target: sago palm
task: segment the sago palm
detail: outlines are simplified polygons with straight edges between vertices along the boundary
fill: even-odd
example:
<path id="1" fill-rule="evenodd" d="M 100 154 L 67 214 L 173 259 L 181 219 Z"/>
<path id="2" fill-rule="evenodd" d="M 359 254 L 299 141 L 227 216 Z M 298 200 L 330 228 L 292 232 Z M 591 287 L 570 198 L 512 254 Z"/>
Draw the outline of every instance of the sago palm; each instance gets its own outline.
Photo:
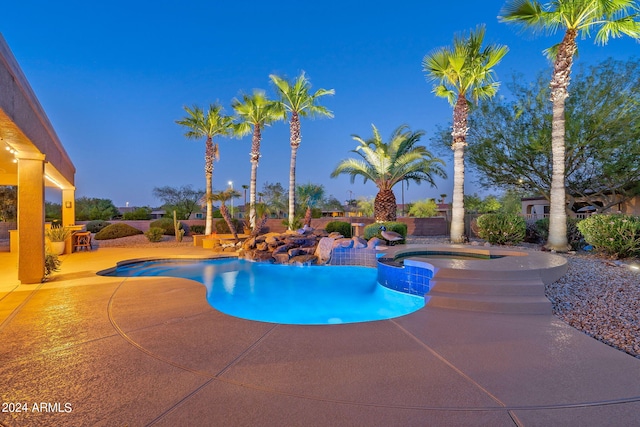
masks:
<path id="1" fill-rule="evenodd" d="M 493 97 L 497 92 L 499 85 L 495 80 L 494 68 L 508 52 L 508 47 L 495 44 L 482 47 L 486 28 L 479 26 L 475 31 L 471 31 L 468 37 L 459 34 L 454 37 L 453 46 L 439 48 L 424 57 L 422 64 L 428 80 L 435 81 L 433 91 L 437 97 L 447 98 L 453 108 L 452 148 L 454 152 L 454 178 L 450 240 L 457 243 L 464 241 L 464 152 L 468 130 L 467 122 L 470 102 Z"/>
<path id="2" fill-rule="evenodd" d="M 562 42 L 544 51 L 553 61 L 553 72 L 550 85 L 552 108 L 552 181 L 550 193 L 550 216 L 548 240 L 546 246 L 549 250 L 564 251 L 569 250 L 566 225 L 565 155 L 565 101 L 569 94 L 568 89 L 573 59 L 577 49 L 577 34 L 587 37 L 595 30 L 595 43 L 605 45 L 611 37 L 615 38 L 627 35 L 636 39 L 640 38 L 640 24 L 637 20 L 640 9 L 634 0 L 556 0 L 544 4 L 537 1 L 523 0 L 514 0 L 506 3 L 501 12 L 499 19 L 503 22 L 518 24 L 525 29 L 554 33 L 558 30 L 565 30 Z"/>
<path id="3" fill-rule="evenodd" d="M 413 181 L 419 184 L 424 180 L 435 187 L 434 176 L 446 178 L 446 174 L 443 168 L 444 162 L 440 159 L 435 157 L 423 146 L 417 145 L 424 132 L 420 131 L 411 132 L 406 124 L 398 127 L 393 133 L 388 143 L 383 142 L 378 130 L 373 124 L 373 137 L 365 140 L 355 134 L 352 138 L 360 144 L 353 152 L 359 155 L 361 159 L 346 159 L 340 162 L 330 176 L 334 178 L 341 174 L 350 174 L 352 184 L 357 176 L 363 177 L 365 183 L 369 180 L 373 181 L 379 190 L 376 196 L 374 204 L 374 217 L 376 221 L 395 221 L 397 208 L 395 195 L 392 190 L 393 186 L 402 181 Z"/>
<path id="4" fill-rule="evenodd" d="M 252 145 L 250 155 L 251 168 L 250 189 L 250 212 L 249 214 L 250 224 L 252 228 L 256 226 L 256 212 L 255 208 L 256 200 L 257 170 L 260 157 L 260 145 L 262 137 L 262 129 L 273 122 L 284 118 L 284 111 L 280 104 L 274 102 L 268 99 L 263 91 L 255 90 L 253 95 L 243 95 L 242 100 L 234 99 L 232 102 L 232 106 L 237 116 L 237 123 L 235 129 L 236 135 L 241 136 L 248 134 L 253 128 L 252 141 Z"/>
<path id="5" fill-rule="evenodd" d="M 301 142 L 301 137 L 300 118 L 305 117 L 322 116 L 332 118 L 334 114 L 325 107 L 318 104 L 319 100 L 322 96 L 335 94 L 334 90 L 319 89 L 312 94 L 310 93 L 311 85 L 304 72 L 292 83 L 276 75 L 270 75 L 270 78 L 274 84 L 279 94 L 281 105 L 290 116 L 290 144 L 291 148 L 289 186 L 289 201 L 288 210 L 289 228 L 291 231 L 295 213 L 296 191 L 296 166 L 297 152 Z"/>
<path id="6" fill-rule="evenodd" d="M 212 207 L 211 196 L 213 187 L 212 180 L 213 182 L 214 161 L 219 160 L 219 148 L 218 144 L 213 142 L 213 138 L 217 136 L 227 136 L 231 134 L 233 125 L 231 117 L 222 114 L 223 108 L 217 104 L 211 104 L 206 112 L 201 108 L 195 105 L 191 108 L 186 106 L 184 108 L 188 115 L 184 118 L 175 122 L 188 129 L 184 134 L 186 138 L 193 139 L 198 139 L 205 138 L 205 163 L 206 195 L 205 193 L 206 208 L 205 234 L 209 235 L 212 231 Z"/>

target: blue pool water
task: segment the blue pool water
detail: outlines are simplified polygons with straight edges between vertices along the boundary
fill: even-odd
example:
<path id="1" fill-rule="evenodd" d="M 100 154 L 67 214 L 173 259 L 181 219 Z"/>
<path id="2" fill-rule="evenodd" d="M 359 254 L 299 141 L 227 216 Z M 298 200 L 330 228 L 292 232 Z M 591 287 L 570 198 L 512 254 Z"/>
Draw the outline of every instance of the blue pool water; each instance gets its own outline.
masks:
<path id="1" fill-rule="evenodd" d="M 119 266 L 110 276 L 164 276 L 188 278 L 204 284 L 207 289 L 207 299 L 210 305 L 224 313 L 241 318 L 265 322 L 289 324 L 329 324 L 362 322 L 393 318 L 411 313 L 424 306 L 424 298 L 392 290 L 377 284 L 377 271 L 373 268 L 353 266 L 308 266 L 300 267 L 249 262 L 236 259 L 220 259 L 197 261 L 150 261 Z"/>

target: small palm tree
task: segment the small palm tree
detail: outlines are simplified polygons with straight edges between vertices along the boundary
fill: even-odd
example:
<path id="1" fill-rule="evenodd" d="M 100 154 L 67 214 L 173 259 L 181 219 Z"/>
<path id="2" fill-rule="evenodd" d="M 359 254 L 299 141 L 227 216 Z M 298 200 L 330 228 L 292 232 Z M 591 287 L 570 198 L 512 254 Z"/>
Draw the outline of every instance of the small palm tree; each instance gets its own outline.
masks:
<path id="1" fill-rule="evenodd" d="M 205 201 L 206 199 L 206 211 L 205 234 L 211 234 L 213 221 L 211 196 L 213 187 L 213 179 L 214 161 L 219 160 L 219 148 L 217 143 L 213 143 L 213 138 L 217 136 L 227 136 L 231 134 L 233 125 L 231 117 L 222 114 L 223 108 L 217 104 L 211 104 L 206 112 L 201 108 L 195 105 L 191 108 L 185 106 L 184 109 L 189 115 L 184 118 L 175 122 L 188 129 L 184 134 L 186 138 L 193 139 L 198 139 L 205 138 L 205 166 L 206 188 Z"/>
<path id="2" fill-rule="evenodd" d="M 326 108 L 318 104 L 319 97 L 335 94 L 334 90 L 319 89 L 313 94 L 310 93 L 311 85 L 303 71 L 293 84 L 286 80 L 278 76 L 271 74 L 270 78 L 274 84 L 280 96 L 280 102 L 285 111 L 290 114 L 290 141 L 291 149 L 290 166 L 289 189 L 289 202 L 288 211 L 289 225 L 288 227 L 290 231 L 293 225 L 295 210 L 296 193 L 295 176 L 297 153 L 301 140 L 300 117 L 304 117 L 323 116 L 332 118 L 334 114 Z"/>
<path id="3" fill-rule="evenodd" d="M 226 189 L 228 190 L 220 191 L 216 192 L 211 195 L 211 200 L 220 202 L 220 212 L 234 238 L 238 241 L 237 230 L 233 222 L 228 210 L 226 206 L 226 202 L 231 199 L 240 197 L 240 194 L 236 191 L 232 189 Z"/>
<path id="4" fill-rule="evenodd" d="M 433 91 L 437 97 L 447 98 L 453 108 L 452 148 L 454 152 L 454 181 L 450 237 L 452 242 L 459 243 L 464 241 L 464 148 L 467 144 L 466 137 L 468 130 L 467 123 L 470 100 L 477 102 L 479 99 L 492 98 L 497 92 L 499 85 L 494 79 L 493 67 L 498 64 L 508 51 L 507 46 L 497 45 L 492 45 L 482 48 L 485 31 L 484 26 L 479 26 L 475 31 L 471 31 L 468 37 L 455 35 L 452 47 L 442 47 L 425 56 L 423 60 L 423 69 L 427 74 L 427 79 L 438 82 L 434 86 Z"/>
<path id="5" fill-rule="evenodd" d="M 244 204 L 246 208 L 247 200 L 247 191 L 249 188 L 249 186 L 245 184 L 244 184 L 240 187 L 242 187 L 244 195 Z"/>
<path id="6" fill-rule="evenodd" d="M 375 183 L 379 190 L 374 203 L 374 217 L 376 221 L 395 221 L 397 208 L 395 196 L 392 190 L 393 186 L 402 181 L 414 181 L 419 184 L 424 180 L 435 187 L 434 176 L 446 178 L 446 174 L 443 168 L 444 162 L 440 159 L 435 157 L 423 146 L 417 145 L 424 132 L 422 131 L 411 132 L 406 124 L 398 127 L 393 133 L 389 142 L 384 144 L 376 126 L 372 125 L 374 136 L 367 141 L 356 135 L 352 137 L 360 144 L 353 152 L 361 156 L 361 159 L 346 159 L 340 162 L 330 176 L 334 178 L 341 174 L 350 174 L 352 184 L 357 176 L 363 176 L 365 184 L 369 179 Z"/>
<path id="7" fill-rule="evenodd" d="M 255 207 L 256 199 L 257 169 L 260 157 L 260 145 L 262 137 L 262 129 L 275 121 L 284 119 L 284 111 L 280 104 L 274 102 L 268 99 L 263 91 L 255 90 L 253 95 L 242 95 L 242 101 L 235 99 L 232 102 L 232 106 L 237 116 L 237 123 L 234 131 L 237 136 L 242 136 L 248 134 L 253 129 L 251 154 L 250 152 L 251 171 L 250 192 L 250 211 L 249 216 L 251 228 L 254 228 L 256 224 L 256 212 Z"/>
<path id="8" fill-rule="evenodd" d="M 640 38 L 640 23 L 636 20 L 640 13 L 640 9 L 634 0 L 556 0 L 543 4 L 537 1 L 527 0 L 513 0 L 506 3 L 499 18 L 503 22 L 514 23 L 535 31 L 543 30 L 553 33 L 559 29 L 564 29 L 565 33 L 561 42 L 544 52 L 553 60 L 553 72 L 550 85 L 552 108 L 552 181 L 550 195 L 550 216 L 548 240 L 546 244 L 547 249 L 565 252 L 570 248 L 567 239 L 566 216 L 565 165 L 565 101 L 569 94 L 568 89 L 574 55 L 577 50 L 577 37 L 579 33 L 584 37 L 589 36 L 592 30 L 596 30 L 595 43 L 605 45 L 611 37 L 615 38 L 626 35 L 636 39 Z"/>

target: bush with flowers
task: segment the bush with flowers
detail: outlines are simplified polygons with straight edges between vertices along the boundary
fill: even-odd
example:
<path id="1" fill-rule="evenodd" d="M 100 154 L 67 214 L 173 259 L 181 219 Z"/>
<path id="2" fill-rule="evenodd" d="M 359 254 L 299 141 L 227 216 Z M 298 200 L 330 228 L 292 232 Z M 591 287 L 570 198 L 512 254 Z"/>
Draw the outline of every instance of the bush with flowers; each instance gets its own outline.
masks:
<path id="1" fill-rule="evenodd" d="M 584 236 L 586 242 L 591 245 L 597 250 L 609 255 L 619 258 L 633 257 L 640 256 L 640 217 L 636 216 L 617 214 L 613 215 L 600 214 L 593 215 L 579 223 L 578 227 Z"/>

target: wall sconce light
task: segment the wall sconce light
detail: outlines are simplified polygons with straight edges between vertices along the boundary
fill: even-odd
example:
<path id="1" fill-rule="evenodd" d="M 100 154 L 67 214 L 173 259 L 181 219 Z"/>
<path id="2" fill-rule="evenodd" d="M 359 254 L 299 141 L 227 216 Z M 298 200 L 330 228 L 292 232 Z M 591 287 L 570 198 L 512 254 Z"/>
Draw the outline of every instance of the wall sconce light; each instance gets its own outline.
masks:
<path id="1" fill-rule="evenodd" d="M 65 207 L 67 208 L 71 208 L 72 206 L 72 202 L 70 201 L 66 201 L 65 203 Z"/>

